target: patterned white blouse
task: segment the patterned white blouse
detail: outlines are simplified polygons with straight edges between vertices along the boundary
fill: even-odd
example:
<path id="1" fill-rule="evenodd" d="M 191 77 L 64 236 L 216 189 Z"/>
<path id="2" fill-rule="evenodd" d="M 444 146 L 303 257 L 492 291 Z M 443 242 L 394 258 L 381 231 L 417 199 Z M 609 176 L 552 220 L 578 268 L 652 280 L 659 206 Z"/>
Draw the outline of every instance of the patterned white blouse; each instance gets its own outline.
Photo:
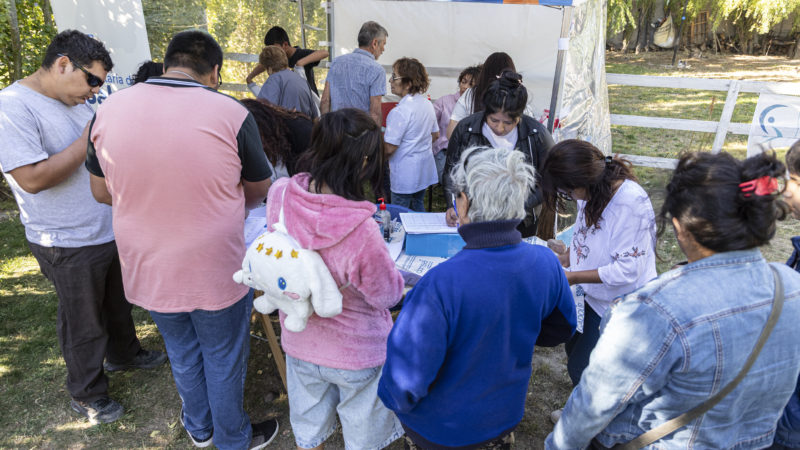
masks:
<path id="1" fill-rule="evenodd" d="M 581 285 L 586 295 L 586 301 L 598 315 L 602 316 L 614 298 L 635 290 L 657 276 L 655 261 L 656 227 L 654 213 L 649 197 L 642 187 L 630 180 L 625 180 L 619 187 L 602 213 L 601 218 L 595 226 L 587 227 L 584 214 L 585 201 L 577 200 L 578 211 L 570 247 L 570 271 L 576 271 L 597 269 L 602 283 Z"/>

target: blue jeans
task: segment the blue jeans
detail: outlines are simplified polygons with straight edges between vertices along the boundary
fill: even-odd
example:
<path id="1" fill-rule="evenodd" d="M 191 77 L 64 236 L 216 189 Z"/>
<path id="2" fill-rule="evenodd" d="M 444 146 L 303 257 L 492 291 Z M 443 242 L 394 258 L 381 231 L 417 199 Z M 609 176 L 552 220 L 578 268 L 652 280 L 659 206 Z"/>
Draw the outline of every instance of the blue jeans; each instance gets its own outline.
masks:
<path id="1" fill-rule="evenodd" d="M 591 307 L 588 303 L 585 303 L 585 311 L 583 333 L 575 333 L 571 339 L 565 344 L 565 350 L 568 358 L 567 367 L 568 373 L 573 384 L 573 386 L 577 386 L 584 370 L 588 366 L 590 356 L 600 337 L 600 328 L 601 318 Z"/>
<path id="2" fill-rule="evenodd" d="M 246 296 L 233 305 L 218 311 L 196 310 L 184 313 L 161 313 L 149 311 L 164 339 L 177 389 L 182 400 L 184 426 L 195 438 L 204 439 L 213 434 L 214 443 L 219 449 L 234 448 L 247 448 L 251 439 L 251 424 L 243 406 L 244 386 L 249 348 L 249 319 L 253 302 L 253 292 L 251 289 Z"/>
<path id="3" fill-rule="evenodd" d="M 446 161 L 446 148 L 434 155 L 434 158 L 437 170 L 438 180 L 439 184 L 442 184 L 442 179 Z"/>
<path id="4" fill-rule="evenodd" d="M 408 208 L 414 211 L 421 212 L 425 212 L 424 201 L 425 189 L 411 194 L 404 194 L 392 192 L 392 204 Z"/>

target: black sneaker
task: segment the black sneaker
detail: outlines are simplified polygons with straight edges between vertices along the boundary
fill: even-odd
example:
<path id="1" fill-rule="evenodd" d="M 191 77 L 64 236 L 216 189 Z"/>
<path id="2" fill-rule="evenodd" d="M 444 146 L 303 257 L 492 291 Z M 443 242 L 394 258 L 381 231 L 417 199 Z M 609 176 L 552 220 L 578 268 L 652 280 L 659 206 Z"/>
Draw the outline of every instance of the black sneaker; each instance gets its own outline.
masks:
<path id="1" fill-rule="evenodd" d="M 96 425 L 102 423 L 110 423 L 119 419 L 125 413 L 123 408 L 118 402 L 106 397 L 90 402 L 84 402 L 72 399 L 70 403 L 71 408 L 76 412 L 86 417 L 92 425 Z"/>
<path id="2" fill-rule="evenodd" d="M 277 419 L 270 419 L 263 422 L 251 425 L 252 427 L 252 436 L 249 448 L 251 450 L 257 450 L 266 447 L 277 435 L 279 427 Z"/>
<path id="3" fill-rule="evenodd" d="M 200 439 L 196 437 L 186 430 L 184 421 L 183 416 L 183 409 L 181 409 L 180 416 L 180 420 L 181 424 L 184 428 L 189 436 L 194 446 L 200 448 L 204 448 L 210 446 L 213 442 L 213 430 L 207 439 Z"/>
<path id="4" fill-rule="evenodd" d="M 167 361 L 167 354 L 161 351 L 140 349 L 136 356 L 130 361 L 123 363 L 113 363 L 106 361 L 104 364 L 104 369 L 109 372 L 120 371 L 131 369 L 151 369 L 161 365 Z"/>

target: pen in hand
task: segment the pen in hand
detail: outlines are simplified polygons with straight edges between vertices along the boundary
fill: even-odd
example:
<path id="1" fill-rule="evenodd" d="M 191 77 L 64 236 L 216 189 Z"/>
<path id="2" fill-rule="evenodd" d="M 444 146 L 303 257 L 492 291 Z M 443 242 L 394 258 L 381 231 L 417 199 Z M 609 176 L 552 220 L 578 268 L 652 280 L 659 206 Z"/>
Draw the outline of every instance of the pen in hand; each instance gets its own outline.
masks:
<path id="1" fill-rule="evenodd" d="M 456 199 L 455 194 L 451 193 L 452 204 L 454 211 L 456 215 L 456 227 L 460 226 L 459 225 L 458 218 L 458 212 L 456 204 Z"/>

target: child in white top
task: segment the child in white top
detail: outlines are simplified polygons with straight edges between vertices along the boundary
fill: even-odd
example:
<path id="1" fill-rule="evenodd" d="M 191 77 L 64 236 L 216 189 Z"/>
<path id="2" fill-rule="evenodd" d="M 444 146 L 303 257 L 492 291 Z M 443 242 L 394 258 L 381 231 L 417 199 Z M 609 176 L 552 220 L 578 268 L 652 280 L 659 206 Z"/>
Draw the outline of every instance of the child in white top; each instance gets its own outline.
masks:
<path id="1" fill-rule="evenodd" d="M 439 130 L 433 105 L 423 94 L 427 89 L 429 81 L 425 68 L 418 60 L 411 58 L 401 58 L 394 63 L 392 76 L 390 80 L 392 94 L 401 96 L 403 100 L 388 114 L 384 139 L 386 153 L 389 157 L 392 202 L 397 205 L 409 208 L 415 211 L 424 211 L 424 194 L 427 187 L 439 181 L 432 149 L 433 143 L 439 138 Z"/>

